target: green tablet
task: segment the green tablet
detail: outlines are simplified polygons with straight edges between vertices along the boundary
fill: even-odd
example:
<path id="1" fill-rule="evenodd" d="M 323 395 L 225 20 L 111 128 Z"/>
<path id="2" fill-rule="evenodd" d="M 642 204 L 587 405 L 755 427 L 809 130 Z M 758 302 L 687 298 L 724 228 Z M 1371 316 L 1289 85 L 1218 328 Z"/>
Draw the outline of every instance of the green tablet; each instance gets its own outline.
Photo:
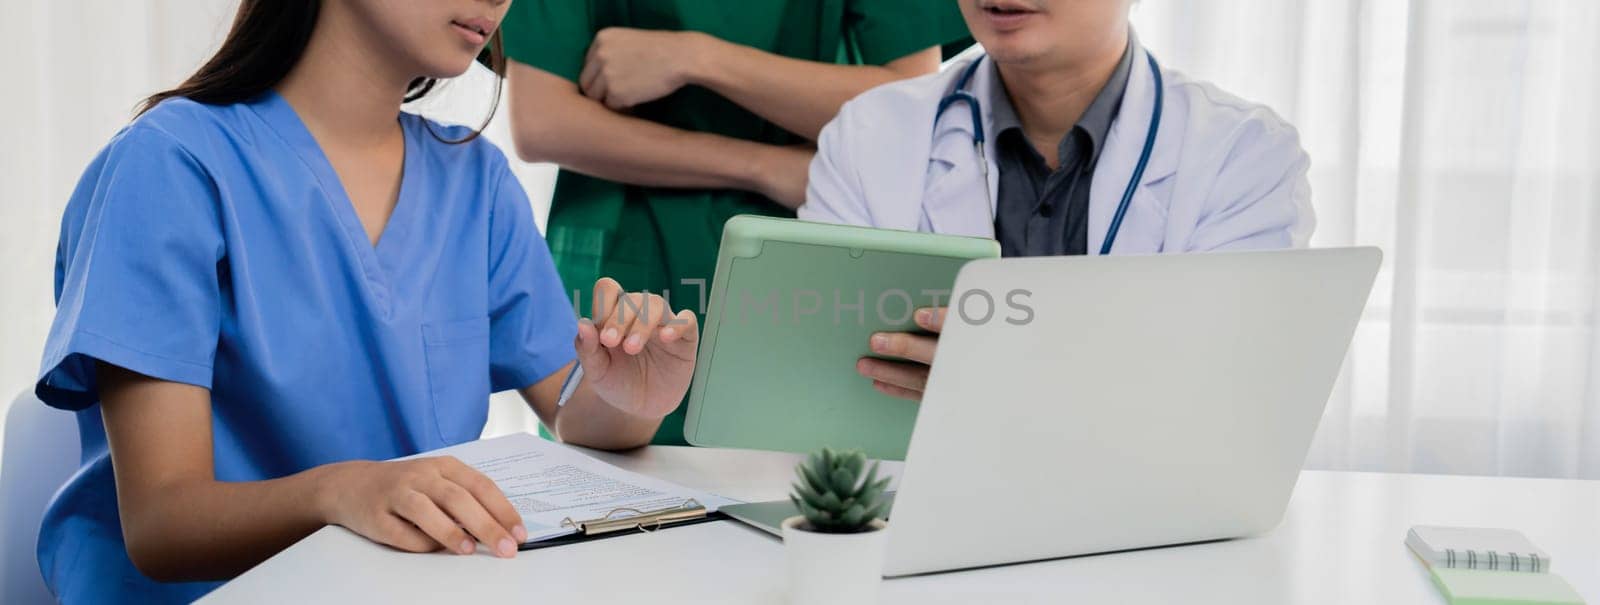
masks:
<path id="1" fill-rule="evenodd" d="M 868 339 L 873 332 L 917 330 L 911 316 L 916 308 L 947 305 L 958 269 L 970 260 L 1000 256 L 996 240 L 834 225 L 740 215 L 726 222 L 711 292 L 705 328 L 688 404 L 684 436 L 693 445 L 805 452 L 822 446 L 863 449 L 872 458 L 904 459 L 918 405 L 881 394 L 855 370 L 856 360 L 869 354 Z"/>

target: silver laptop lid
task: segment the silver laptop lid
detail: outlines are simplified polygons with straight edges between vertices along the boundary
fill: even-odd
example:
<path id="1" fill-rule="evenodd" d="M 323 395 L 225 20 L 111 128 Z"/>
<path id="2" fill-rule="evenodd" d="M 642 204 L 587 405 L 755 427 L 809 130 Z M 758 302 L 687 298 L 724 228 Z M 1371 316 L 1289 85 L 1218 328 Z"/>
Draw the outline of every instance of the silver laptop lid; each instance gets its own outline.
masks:
<path id="1" fill-rule="evenodd" d="M 974 261 L 959 275 L 924 401 L 918 415 L 890 529 L 885 574 L 901 575 L 1240 536 L 1265 531 L 1279 522 L 1379 266 L 1382 254 L 1375 248 L 1125 257 L 1063 257 Z"/>

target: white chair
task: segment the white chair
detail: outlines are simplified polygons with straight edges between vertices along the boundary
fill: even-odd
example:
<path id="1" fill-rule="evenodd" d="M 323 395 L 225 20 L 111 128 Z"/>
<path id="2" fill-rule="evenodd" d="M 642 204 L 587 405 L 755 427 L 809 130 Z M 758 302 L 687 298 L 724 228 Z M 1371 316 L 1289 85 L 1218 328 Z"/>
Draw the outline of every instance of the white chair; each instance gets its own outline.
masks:
<path id="1" fill-rule="evenodd" d="M 37 563 L 36 546 L 41 519 L 48 501 L 77 468 L 80 455 L 79 437 L 74 414 L 46 407 L 30 390 L 17 397 L 5 414 L 3 450 L 0 454 L 0 603 L 13 604 L 49 603 L 55 602 L 45 585 Z"/>

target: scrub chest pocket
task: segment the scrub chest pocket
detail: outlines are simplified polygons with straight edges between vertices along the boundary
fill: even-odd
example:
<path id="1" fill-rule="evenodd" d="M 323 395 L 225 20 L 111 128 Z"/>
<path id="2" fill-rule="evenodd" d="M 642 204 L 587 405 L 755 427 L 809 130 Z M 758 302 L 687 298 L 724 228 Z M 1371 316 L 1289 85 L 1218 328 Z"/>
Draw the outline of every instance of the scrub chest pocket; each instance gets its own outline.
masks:
<path id="1" fill-rule="evenodd" d="M 428 381 L 434 416 L 440 437 L 447 443 L 459 443 L 476 439 L 481 433 L 486 422 L 490 392 L 490 323 L 487 317 L 428 323 L 422 326 Z"/>

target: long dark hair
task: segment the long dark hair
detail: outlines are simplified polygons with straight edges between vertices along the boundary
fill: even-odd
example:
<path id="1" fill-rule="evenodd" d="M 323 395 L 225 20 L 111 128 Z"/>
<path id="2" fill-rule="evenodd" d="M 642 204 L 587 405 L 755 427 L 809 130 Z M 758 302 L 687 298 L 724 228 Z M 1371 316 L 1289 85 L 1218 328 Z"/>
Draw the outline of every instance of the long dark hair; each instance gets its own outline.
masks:
<path id="1" fill-rule="evenodd" d="M 302 58 L 317 22 L 323 0 L 241 0 L 230 30 L 218 51 L 178 87 L 156 93 L 144 99 L 136 109 L 136 117 L 168 98 L 185 97 L 203 104 L 230 104 L 254 98 L 277 85 Z M 492 118 L 500 99 L 506 70 L 501 33 L 497 28 L 478 60 L 490 68 L 497 76 L 490 113 L 478 128 L 465 138 L 448 142 L 461 143 L 477 138 Z M 436 78 L 417 78 L 411 82 L 404 98 L 405 103 L 421 99 L 438 85 Z"/>

